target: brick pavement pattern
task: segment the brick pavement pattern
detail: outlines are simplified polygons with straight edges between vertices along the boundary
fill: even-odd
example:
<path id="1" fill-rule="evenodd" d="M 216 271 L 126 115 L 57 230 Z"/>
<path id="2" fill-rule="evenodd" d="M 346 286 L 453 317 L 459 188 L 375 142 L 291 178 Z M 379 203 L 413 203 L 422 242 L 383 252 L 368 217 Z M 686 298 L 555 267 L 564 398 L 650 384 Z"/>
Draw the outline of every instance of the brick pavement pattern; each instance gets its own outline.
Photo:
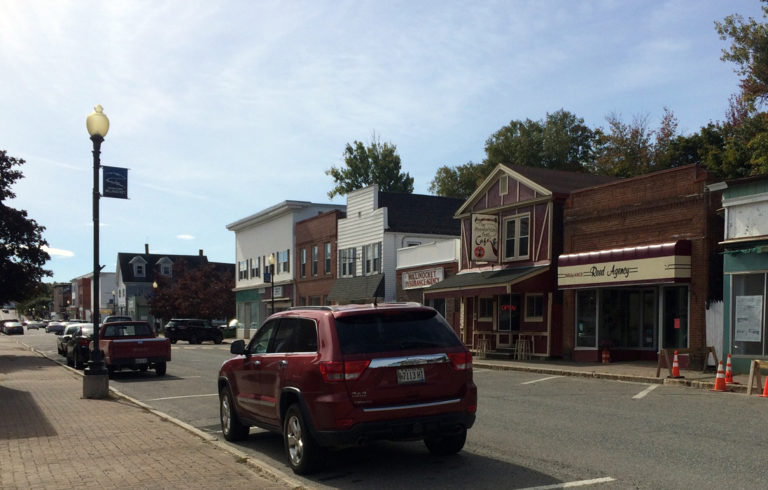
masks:
<path id="1" fill-rule="evenodd" d="M 224 488 L 290 488 L 287 484 L 258 473 L 229 453 L 174 424 L 165 420 L 126 400 L 112 397 L 104 400 L 82 399 L 82 376 L 28 349 L 9 337 L 0 336 L 0 489 L 115 488 L 125 489 L 170 488 L 201 489 Z"/>

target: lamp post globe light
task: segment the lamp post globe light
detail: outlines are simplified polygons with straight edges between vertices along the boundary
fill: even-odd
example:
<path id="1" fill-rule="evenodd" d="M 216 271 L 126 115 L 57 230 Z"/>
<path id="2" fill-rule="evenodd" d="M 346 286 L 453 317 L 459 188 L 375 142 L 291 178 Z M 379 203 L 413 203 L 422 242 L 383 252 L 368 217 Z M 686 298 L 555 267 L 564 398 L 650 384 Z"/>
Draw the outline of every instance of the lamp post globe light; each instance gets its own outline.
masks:
<path id="1" fill-rule="evenodd" d="M 274 278 L 275 266 L 276 258 L 273 252 L 269 257 L 270 270 L 271 292 L 271 314 L 275 314 L 275 308 L 274 287 Z"/>
<path id="2" fill-rule="evenodd" d="M 96 105 L 92 113 L 86 117 L 86 127 L 93 145 L 93 270 L 92 313 L 91 318 L 93 325 L 93 348 L 91 352 L 91 358 L 84 371 L 83 398 L 105 398 L 108 394 L 108 373 L 104 364 L 99 347 L 99 327 L 100 323 L 99 312 L 100 297 L 99 292 L 99 279 L 101 267 L 99 265 L 99 204 L 100 192 L 99 187 L 100 147 L 109 129 L 109 121 L 101 105 Z"/>

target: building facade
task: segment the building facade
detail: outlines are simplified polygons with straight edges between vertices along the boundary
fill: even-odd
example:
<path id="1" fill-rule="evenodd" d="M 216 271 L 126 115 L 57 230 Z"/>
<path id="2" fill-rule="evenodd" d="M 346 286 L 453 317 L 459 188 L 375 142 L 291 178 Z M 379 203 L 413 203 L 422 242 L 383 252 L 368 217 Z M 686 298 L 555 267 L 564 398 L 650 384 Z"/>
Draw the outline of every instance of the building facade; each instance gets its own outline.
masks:
<path id="1" fill-rule="evenodd" d="M 235 286 L 236 300 L 236 313 L 239 326 L 238 335 L 242 338 L 249 338 L 252 332 L 274 311 L 280 311 L 296 305 L 295 273 L 295 253 L 296 249 L 295 226 L 298 222 L 323 213 L 346 210 L 343 205 L 313 203 L 305 201 L 284 201 L 274 206 L 227 225 L 227 230 L 235 232 L 236 278 Z"/>
<path id="2" fill-rule="evenodd" d="M 724 254 L 724 276 L 723 293 L 724 307 L 723 336 L 724 352 L 731 353 L 734 372 L 748 372 L 752 360 L 768 360 L 768 174 L 718 183 L 709 188 L 722 191 L 725 216 L 724 239 L 721 243 Z"/>
<path id="3" fill-rule="evenodd" d="M 329 295 L 330 302 L 337 304 L 382 301 L 395 301 L 397 293 L 397 250 L 404 247 L 413 246 L 437 240 L 452 239 L 459 236 L 459 225 L 453 218 L 453 214 L 463 201 L 457 199 L 434 196 L 381 192 L 377 184 L 369 187 L 351 192 L 347 195 L 346 217 L 338 220 L 337 278 Z"/>
<path id="4" fill-rule="evenodd" d="M 565 207 L 564 224 L 564 249 L 558 260 L 558 284 L 563 296 L 563 356 L 579 361 L 599 361 L 602 349 L 610 349 L 611 359 L 628 360 L 656 360 L 659 350 L 665 348 L 697 348 L 711 345 L 706 336 L 706 310 L 709 302 L 721 298 L 720 275 L 722 263 L 717 244 L 723 228 L 722 219 L 716 212 L 720 205 L 720 195 L 707 189 L 711 179 L 708 173 L 694 164 L 572 192 Z"/>
<path id="5" fill-rule="evenodd" d="M 424 295 L 427 301 L 455 299 L 459 302 L 459 320 L 462 340 L 469 346 L 477 350 L 502 352 L 517 348 L 519 343 L 525 344 L 530 355 L 542 357 L 556 357 L 561 355 L 562 327 L 562 301 L 556 287 L 556 258 L 562 250 L 562 220 L 564 203 L 571 191 L 614 180 L 582 173 L 558 171 L 514 165 L 498 165 L 494 170 L 458 210 L 455 217 L 461 224 L 461 244 L 459 262 L 459 273 L 427 288 Z"/>
<path id="6" fill-rule="evenodd" d="M 337 221 L 345 215 L 337 209 L 296 223 L 295 231 L 296 239 L 296 297 L 298 306 L 317 306 L 330 304 L 329 295 L 336 278 L 337 264 Z"/>

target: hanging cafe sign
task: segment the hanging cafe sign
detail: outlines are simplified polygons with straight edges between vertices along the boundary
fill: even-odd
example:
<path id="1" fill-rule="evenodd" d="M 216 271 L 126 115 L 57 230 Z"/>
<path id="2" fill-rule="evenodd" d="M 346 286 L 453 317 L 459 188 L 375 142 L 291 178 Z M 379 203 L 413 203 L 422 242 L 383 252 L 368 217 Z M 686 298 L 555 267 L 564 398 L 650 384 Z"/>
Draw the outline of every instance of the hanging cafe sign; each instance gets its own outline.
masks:
<path id="1" fill-rule="evenodd" d="M 655 245 L 581 253 L 561 255 L 558 260 L 558 288 L 593 287 L 637 283 L 657 283 L 684 282 L 691 279 L 691 261 L 690 242 L 683 240 Z"/>
<path id="2" fill-rule="evenodd" d="M 473 261 L 494 262 L 498 260 L 499 226 L 499 219 L 498 215 L 490 215 L 474 214 L 471 218 L 471 227 L 472 239 L 471 258 Z"/>

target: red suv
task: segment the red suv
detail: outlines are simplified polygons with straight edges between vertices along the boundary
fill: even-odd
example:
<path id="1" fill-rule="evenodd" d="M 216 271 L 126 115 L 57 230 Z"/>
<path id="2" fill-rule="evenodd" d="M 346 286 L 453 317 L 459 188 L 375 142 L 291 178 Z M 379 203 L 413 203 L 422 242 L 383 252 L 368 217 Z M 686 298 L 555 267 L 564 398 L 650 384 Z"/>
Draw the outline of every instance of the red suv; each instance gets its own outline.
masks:
<path id="1" fill-rule="evenodd" d="M 456 453 L 464 447 L 467 431 L 474 423 L 477 406 L 477 388 L 473 381 L 471 354 L 448 324 L 434 309 L 414 304 L 385 304 L 294 308 L 269 317 L 246 346 L 243 340 L 233 342 L 230 350 L 236 357 L 225 362 L 220 369 L 218 384 L 222 432 L 228 441 L 240 440 L 248 436 L 250 425 L 282 433 L 287 458 L 295 473 L 304 474 L 316 469 L 323 458 L 324 449 L 357 446 L 373 440 L 423 440 L 430 452 L 441 455 Z"/>

